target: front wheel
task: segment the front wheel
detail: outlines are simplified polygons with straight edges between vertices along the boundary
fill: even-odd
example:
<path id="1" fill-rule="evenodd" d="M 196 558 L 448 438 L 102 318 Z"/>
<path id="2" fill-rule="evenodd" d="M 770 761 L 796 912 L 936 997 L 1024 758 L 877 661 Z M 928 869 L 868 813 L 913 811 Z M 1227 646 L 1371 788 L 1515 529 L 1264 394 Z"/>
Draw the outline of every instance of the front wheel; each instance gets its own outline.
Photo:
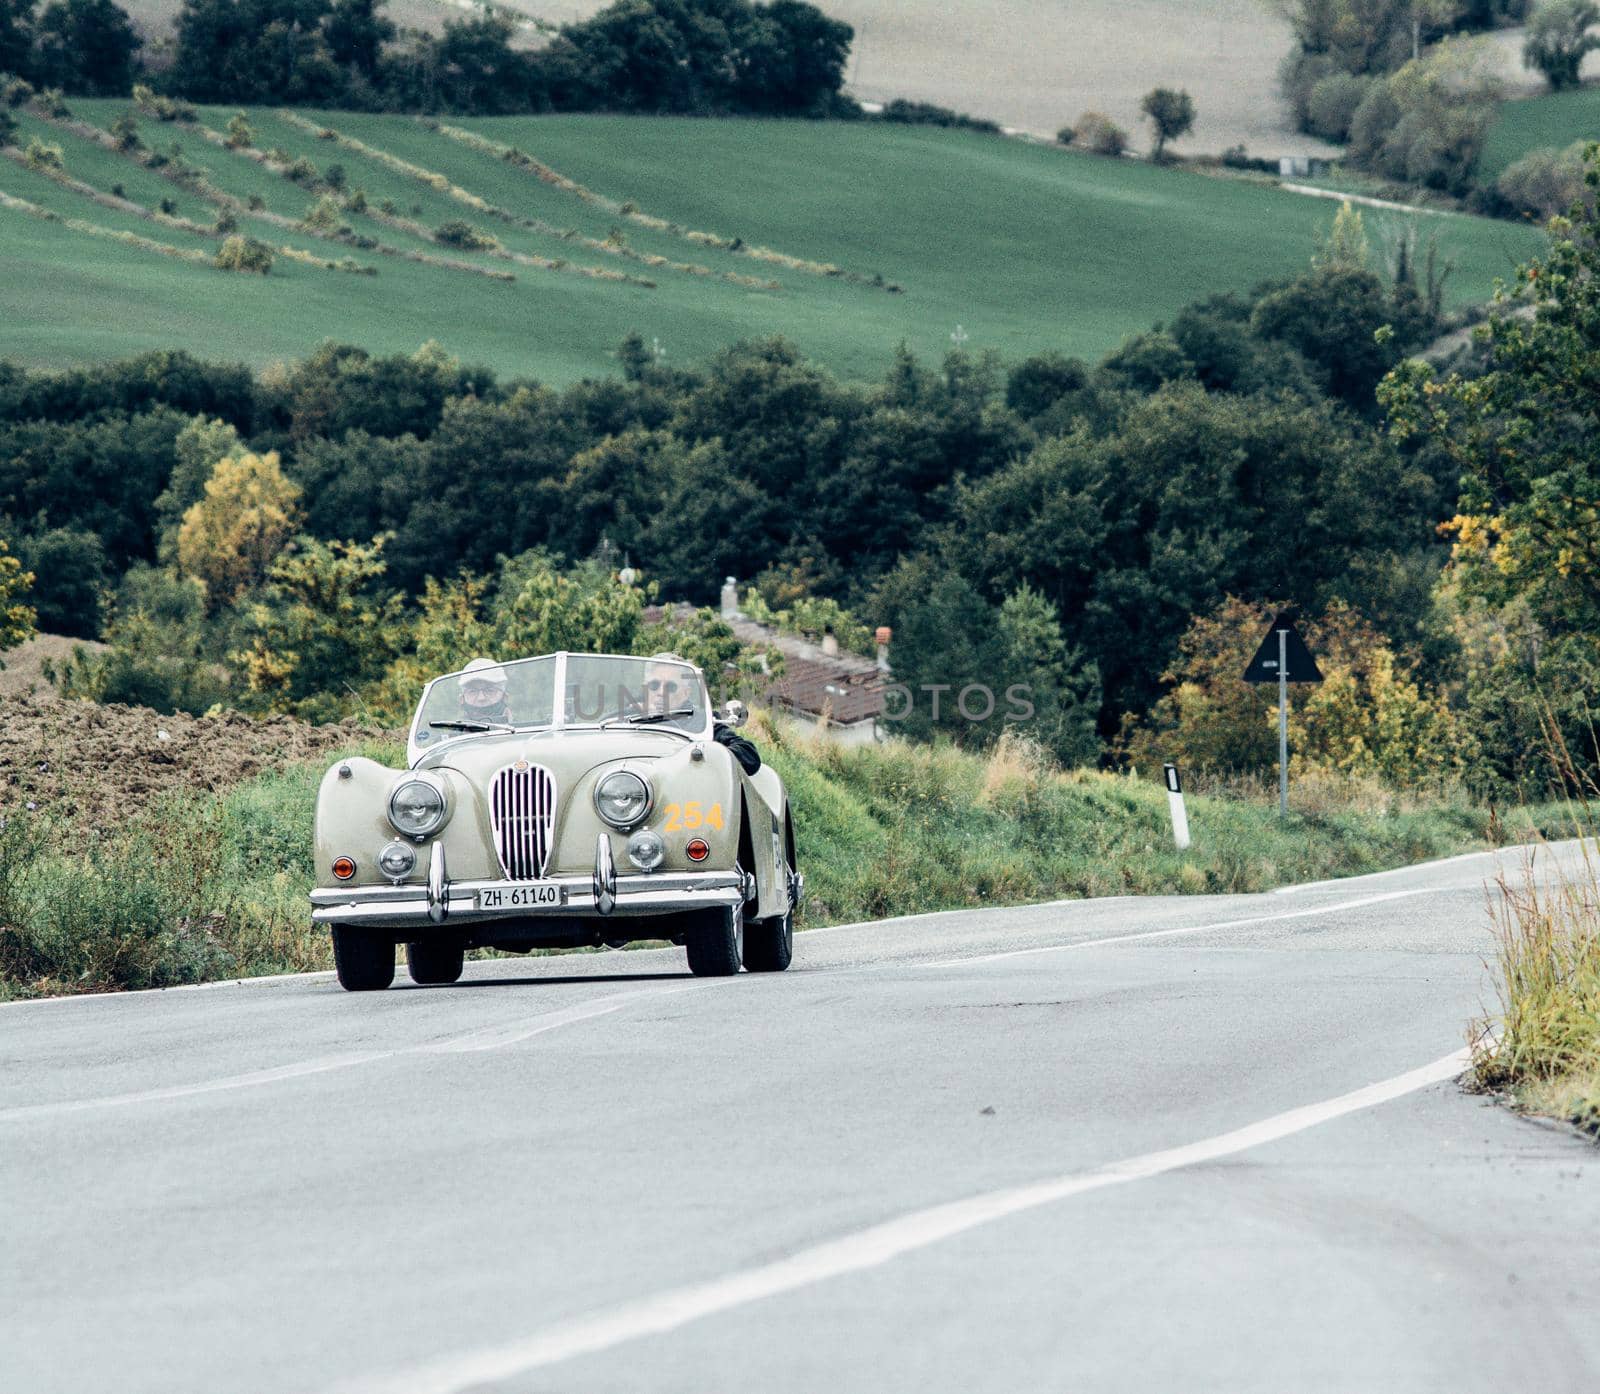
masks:
<path id="1" fill-rule="evenodd" d="M 348 991 L 369 991 L 386 989 L 392 982 L 395 970 L 395 943 L 386 937 L 351 927 L 333 927 L 332 935 L 336 975 L 341 986 Z"/>
<path id="2" fill-rule="evenodd" d="M 455 983 L 462 975 L 464 964 L 464 947 L 458 942 L 432 940 L 411 942 L 406 945 L 408 971 L 413 982 L 419 985 L 446 985 Z"/>
<path id="3" fill-rule="evenodd" d="M 699 918 L 700 922 L 684 934 L 690 972 L 697 976 L 725 976 L 737 974 L 740 967 L 744 943 L 744 924 L 742 908 L 736 907 L 730 910 L 714 909 L 703 912 Z"/>
<path id="4" fill-rule="evenodd" d="M 790 967 L 793 950 L 793 910 L 782 915 L 750 922 L 745 931 L 743 957 L 744 967 L 751 972 L 780 972 Z"/>

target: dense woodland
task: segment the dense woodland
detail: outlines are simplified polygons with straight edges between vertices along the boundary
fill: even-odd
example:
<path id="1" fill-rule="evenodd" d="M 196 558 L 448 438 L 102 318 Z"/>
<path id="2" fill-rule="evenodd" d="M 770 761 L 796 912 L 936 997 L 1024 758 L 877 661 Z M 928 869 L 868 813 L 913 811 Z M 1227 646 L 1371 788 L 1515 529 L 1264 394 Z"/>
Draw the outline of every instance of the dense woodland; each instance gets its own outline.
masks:
<path id="1" fill-rule="evenodd" d="M 418 674 L 476 652 L 641 644 L 646 597 L 710 603 L 726 574 L 746 581 L 755 604 L 802 629 L 892 624 L 896 675 L 909 683 L 1025 681 L 1040 694 L 1033 734 L 1068 761 L 1181 755 L 1220 768 L 1270 764 L 1271 731 L 1237 673 L 1272 605 L 1301 606 L 1331 681 L 1296 693 L 1297 750 L 1332 767 L 1405 781 L 1458 779 L 1500 793 L 1549 779 L 1543 719 L 1553 713 L 1574 751 L 1592 749 L 1584 700 L 1600 670 L 1593 529 L 1551 502 L 1595 497 L 1592 409 L 1571 344 L 1600 352 L 1593 310 L 1581 304 L 1528 321 L 1508 318 L 1443 391 L 1406 358 L 1439 328 L 1439 309 L 1408 251 L 1383 265 L 1348 208 L 1303 276 L 1198 303 L 1094 365 L 1046 354 L 1009 364 L 957 352 L 933 365 L 900 351 L 881 383 L 842 383 L 781 340 L 738 345 L 699 369 L 666 367 L 635 337 L 620 345 L 618 375 L 561 390 L 496 378 L 433 347 L 391 359 L 329 344 L 300 363 L 264 375 L 171 352 L 53 375 L 0 365 L 0 534 L 24 572 L 40 629 L 109 640 L 109 654 L 75 662 L 61 679 L 81 694 L 200 710 L 219 700 L 322 717 L 407 702 Z M 1555 245 L 1568 297 L 1594 282 L 1593 226 Z M 938 722 L 920 711 L 907 729 L 984 743 L 1004 724 L 963 722 L 947 707 Z M 708 614 L 685 642 L 715 669 L 738 658 Z M 1518 395 L 1532 364 L 1549 389 L 1535 407 Z M 647 584 L 624 588 L 614 575 L 626 559 Z M 1533 434 L 1550 455 L 1506 446 Z"/>
<path id="2" fill-rule="evenodd" d="M 512 19 L 490 14 L 446 22 L 442 35 L 400 30 L 383 14 L 382 0 L 183 0 L 170 53 L 146 54 L 126 13 L 109 0 L 0 0 L 0 72 L 73 95 L 128 96 L 135 81 L 147 80 L 163 95 L 199 102 L 303 104 L 338 108 L 471 114 L 598 110 L 697 114 L 838 115 L 859 110 L 839 95 L 854 30 L 801 0 L 620 0 L 583 23 L 566 25 L 535 50 L 518 46 Z"/>

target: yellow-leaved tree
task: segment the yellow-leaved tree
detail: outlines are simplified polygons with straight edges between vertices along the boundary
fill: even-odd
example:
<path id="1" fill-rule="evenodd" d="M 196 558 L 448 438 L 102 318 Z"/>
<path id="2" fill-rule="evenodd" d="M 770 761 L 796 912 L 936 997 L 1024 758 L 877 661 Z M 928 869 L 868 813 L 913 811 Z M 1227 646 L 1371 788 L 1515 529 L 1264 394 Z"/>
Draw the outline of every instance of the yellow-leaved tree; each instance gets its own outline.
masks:
<path id="1" fill-rule="evenodd" d="M 33 573 L 22 571 L 20 562 L 10 554 L 6 543 L 0 539 L 0 651 L 13 647 L 32 636 L 35 631 L 35 612 L 23 599 L 34 581 Z"/>
<path id="2" fill-rule="evenodd" d="M 246 453 L 219 459 L 204 487 L 204 496 L 184 513 L 178 533 L 177 558 L 180 571 L 201 581 L 206 591 L 208 605 L 213 611 L 233 602 L 247 589 L 261 583 L 271 565 L 297 531 L 301 514 L 300 489 L 283 474 L 276 451 L 264 454 Z"/>

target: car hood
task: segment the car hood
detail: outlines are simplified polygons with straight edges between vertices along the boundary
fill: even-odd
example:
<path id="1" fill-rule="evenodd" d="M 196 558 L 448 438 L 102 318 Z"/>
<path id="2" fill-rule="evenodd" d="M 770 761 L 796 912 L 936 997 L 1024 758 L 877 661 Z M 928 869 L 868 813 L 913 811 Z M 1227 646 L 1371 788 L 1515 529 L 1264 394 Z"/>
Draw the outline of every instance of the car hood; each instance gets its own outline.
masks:
<path id="1" fill-rule="evenodd" d="M 416 762 L 415 769 L 451 769 L 460 773 L 479 789 L 485 788 L 498 771 L 520 759 L 548 768 L 562 789 L 572 788 L 584 775 L 600 765 L 627 760 L 655 760 L 689 752 L 692 744 L 680 735 L 646 729 L 611 729 L 603 730 L 573 730 L 492 734 L 451 741 L 426 753 Z"/>

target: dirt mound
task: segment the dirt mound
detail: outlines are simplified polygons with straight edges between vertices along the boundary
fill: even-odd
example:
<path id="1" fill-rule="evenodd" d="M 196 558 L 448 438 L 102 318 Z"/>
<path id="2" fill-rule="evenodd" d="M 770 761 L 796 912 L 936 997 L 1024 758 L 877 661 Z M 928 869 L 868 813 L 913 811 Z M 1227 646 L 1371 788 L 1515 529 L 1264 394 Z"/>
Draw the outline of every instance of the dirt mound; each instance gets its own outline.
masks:
<path id="1" fill-rule="evenodd" d="M 203 719 L 184 715 L 165 716 L 145 708 L 45 697 L 0 695 L 0 812 L 27 807 L 69 818 L 85 833 L 122 824 L 164 795 L 222 790 L 275 766 L 348 747 L 370 735 L 352 723 L 318 727 L 284 717 L 256 720 L 233 712 Z"/>

